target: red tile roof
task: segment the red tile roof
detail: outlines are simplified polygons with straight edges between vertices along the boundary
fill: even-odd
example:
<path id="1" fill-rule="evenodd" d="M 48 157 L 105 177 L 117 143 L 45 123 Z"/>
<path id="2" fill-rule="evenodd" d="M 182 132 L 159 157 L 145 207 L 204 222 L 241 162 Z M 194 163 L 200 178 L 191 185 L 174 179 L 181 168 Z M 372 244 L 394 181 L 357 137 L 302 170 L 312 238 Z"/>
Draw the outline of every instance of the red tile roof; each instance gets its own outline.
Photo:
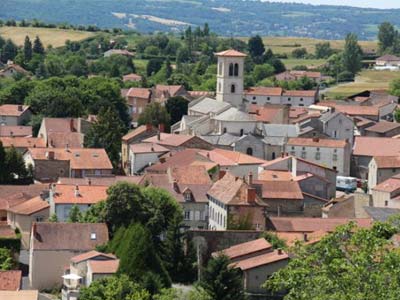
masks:
<path id="1" fill-rule="evenodd" d="M 50 207 L 49 203 L 41 198 L 42 197 L 38 196 L 31 199 L 14 206 L 7 210 L 16 214 L 26 215 L 30 215 L 48 208 Z"/>
<path id="2" fill-rule="evenodd" d="M 216 148 L 210 151 L 204 150 L 199 151 L 199 154 L 216 163 L 221 166 L 247 165 L 258 164 L 262 164 L 266 162 L 266 161 L 255 157 L 244 154 L 240 152 L 233 151 Z"/>
<path id="3" fill-rule="evenodd" d="M 315 90 L 286 90 L 283 92 L 283 96 L 290 97 L 315 97 L 317 93 L 317 91 Z"/>
<path id="4" fill-rule="evenodd" d="M 229 49 L 227 50 L 215 53 L 216 56 L 235 57 L 244 57 L 248 56 L 246 54 L 233 49 Z"/>
<path id="5" fill-rule="evenodd" d="M 365 129 L 367 131 L 369 131 L 379 133 L 385 133 L 390 131 L 394 129 L 396 129 L 400 127 L 400 123 L 383 121 L 381 121 Z"/>
<path id="6" fill-rule="evenodd" d="M 133 153 L 137 154 L 144 153 L 162 153 L 169 152 L 169 149 L 166 148 L 160 145 L 152 143 L 138 143 L 136 144 L 132 144 L 130 145 L 130 149 Z"/>
<path id="7" fill-rule="evenodd" d="M 378 168 L 384 168 L 388 169 L 395 168 L 400 168 L 400 152 L 399 155 L 395 156 L 375 156 L 374 158 L 377 164 Z"/>
<path id="8" fill-rule="evenodd" d="M 259 252 L 265 250 L 263 251 L 268 250 L 266 251 L 272 250 L 272 245 L 263 238 L 260 238 L 255 240 L 235 245 L 218 252 L 215 252 L 211 255 L 216 256 L 222 253 L 223 254 L 227 256 L 232 260 L 238 259 L 238 258 Z"/>
<path id="9" fill-rule="evenodd" d="M 83 185 L 104 186 L 110 186 L 115 184 L 115 183 L 123 181 L 131 183 L 138 184 L 143 180 L 143 176 L 114 176 L 110 175 L 109 177 L 91 177 L 79 178 L 61 177 L 59 178 L 57 183 L 59 184 L 66 185 L 77 185 L 81 186 Z"/>
<path id="10" fill-rule="evenodd" d="M 289 138 L 287 145 L 311 147 L 317 147 L 338 148 L 342 148 L 346 147 L 347 143 L 345 140 L 325 139 L 304 138 Z"/>
<path id="11" fill-rule="evenodd" d="M 158 140 L 158 136 L 154 136 L 146 139 L 142 142 L 151 143 L 156 143 L 161 145 L 170 146 L 175 146 L 177 147 L 182 145 L 190 140 L 196 138 L 193 136 L 189 135 L 171 134 L 165 133 L 161 133 L 160 136 L 160 140 Z"/>
<path id="12" fill-rule="evenodd" d="M 164 85 L 158 84 L 155 86 L 155 90 L 156 94 L 160 94 L 165 95 L 169 97 L 173 97 L 177 95 L 177 94 L 181 89 L 185 89 L 183 85 Z"/>
<path id="13" fill-rule="evenodd" d="M 291 172 L 287 171 L 267 170 L 262 170 L 258 175 L 258 180 L 261 181 L 278 181 L 276 180 L 283 181 L 287 181 L 293 179 Z"/>
<path id="14" fill-rule="evenodd" d="M 279 199 L 302 200 L 304 198 L 298 182 L 294 181 L 265 181 L 255 180 L 254 183 L 262 185 L 262 198 L 265 199 L 272 199 L 270 200 Z"/>
<path id="15" fill-rule="evenodd" d="M 91 270 L 93 274 L 113 274 L 117 272 L 119 265 L 119 261 L 120 260 L 117 259 L 113 260 L 89 260 L 88 265 Z"/>
<path id="16" fill-rule="evenodd" d="M 82 186 L 78 186 L 79 192 L 78 196 L 75 195 L 75 193 L 77 186 L 73 185 L 56 185 L 55 190 L 56 192 L 54 196 L 54 204 L 94 204 L 107 199 L 107 192 L 108 186 L 87 186 L 89 185 Z"/>
<path id="17" fill-rule="evenodd" d="M 279 239 L 281 239 L 285 241 L 286 245 L 290 247 L 295 245 L 296 242 L 303 242 L 306 244 L 313 244 L 318 242 L 325 236 L 330 233 L 320 230 L 314 232 L 308 233 L 307 234 L 306 238 L 307 240 L 305 242 L 305 236 L 303 233 L 291 232 L 277 232 L 276 235 L 277 235 Z"/>
<path id="18" fill-rule="evenodd" d="M 265 123 L 273 123 L 278 114 L 284 110 L 284 106 L 279 105 L 275 105 L 261 106 L 252 104 L 249 108 L 248 113 L 254 115 L 258 121 L 261 121 Z"/>
<path id="19" fill-rule="evenodd" d="M 11 207 L 21 203 L 37 196 L 41 194 L 43 191 L 48 189 L 48 185 L 36 184 L 29 185 L 0 185 L 0 210 L 5 210 Z"/>
<path id="20" fill-rule="evenodd" d="M 275 251 L 263 254 L 253 257 L 241 260 L 232 264 L 233 267 L 239 268 L 243 271 L 244 271 L 262 266 L 278 262 L 283 260 L 287 260 L 289 259 L 289 255 L 283 251 L 280 254 L 277 249 Z"/>
<path id="21" fill-rule="evenodd" d="M 263 96 L 281 96 L 283 92 L 283 89 L 279 87 L 252 87 L 244 91 L 246 95 Z"/>
<path id="22" fill-rule="evenodd" d="M 41 222 L 32 224 L 33 235 L 31 249 L 34 251 L 40 250 L 53 251 L 63 250 L 68 251 L 89 251 L 95 248 L 96 246 L 105 244 L 109 240 L 107 224 L 101 223 L 51 223 Z"/>
<path id="23" fill-rule="evenodd" d="M 12 126 L 2 125 L 4 126 L 0 126 L 0 137 L 7 137 L 5 136 L 12 137 L 10 136 L 19 137 L 23 137 L 32 136 L 32 126 Z"/>
<path id="24" fill-rule="evenodd" d="M 373 190 L 385 192 L 393 193 L 397 191 L 400 191 L 400 178 L 394 177 L 392 177 L 382 182 L 374 187 Z"/>
<path id="25" fill-rule="evenodd" d="M 353 155 L 360 156 L 396 156 L 400 154 L 400 139 L 387 138 L 379 137 L 355 137 L 353 149 Z"/>
<path id="26" fill-rule="evenodd" d="M 23 271 L 17 270 L 11 270 L 7 271 L 0 271 L 0 290 L 5 291 L 5 290 L 12 291 L 16 291 L 20 289 L 21 288 L 22 272 Z M 4 300 L 6 300 L 5 297 Z"/>
<path id="27" fill-rule="evenodd" d="M 369 228 L 372 224 L 372 219 L 359 219 L 337 218 L 303 218 L 291 217 L 293 218 L 285 217 L 271 217 L 269 221 L 273 230 L 279 232 L 314 232 L 320 230 L 328 232 L 333 232 L 337 226 L 343 225 L 353 221 L 360 227 L 365 228 Z"/>
<path id="28" fill-rule="evenodd" d="M 150 99 L 151 92 L 149 89 L 145 88 L 130 88 L 127 93 L 126 96 L 128 97 L 132 97 L 146 99 Z"/>
<path id="29" fill-rule="evenodd" d="M 22 115 L 25 111 L 29 109 L 29 106 L 23 105 L 5 104 L 1 105 L 0 106 L 0 116 L 13 116 L 17 117 Z"/>
<path id="30" fill-rule="evenodd" d="M 350 105 L 341 105 L 337 103 L 334 101 L 323 101 L 319 103 L 320 106 L 324 106 L 333 107 L 338 111 L 346 114 L 352 116 L 379 116 L 379 107 L 377 106 L 372 106 Z"/>
<path id="31" fill-rule="evenodd" d="M 103 170 L 110 170 L 113 168 L 107 154 L 104 149 L 86 148 L 71 148 L 67 149 L 61 148 L 29 148 L 28 151 L 34 160 L 49 160 L 48 156 L 50 152 L 54 152 L 54 160 L 70 161 L 70 169 Z"/>
<path id="32" fill-rule="evenodd" d="M 129 74 L 123 76 L 123 81 L 131 81 L 129 80 L 136 81 L 140 81 L 142 78 L 143 77 L 139 75 L 134 73 Z"/>
<path id="33" fill-rule="evenodd" d="M 103 257 L 108 259 L 115 260 L 116 258 L 116 256 L 112 254 L 108 254 L 92 250 L 93 251 L 86 252 L 79 255 L 75 256 L 71 258 L 71 262 L 76 263 L 82 262 L 83 261 L 92 259 L 98 257 Z"/>
<path id="34" fill-rule="evenodd" d="M 12 229 L 10 225 L 0 222 L 0 238 L 16 238 L 16 234 L 14 230 L 15 229 Z"/>
<path id="35" fill-rule="evenodd" d="M 0 137 L 0 140 L 5 148 L 8 148 L 13 146 L 16 148 L 42 148 L 46 147 L 45 142 L 43 138 L 31 137 Z"/>
<path id="36" fill-rule="evenodd" d="M 147 132 L 151 133 L 152 131 L 154 134 L 154 136 L 157 132 L 157 130 L 155 127 L 151 126 L 142 125 L 124 135 L 122 138 L 123 141 L 128 141 L 143 134 Z"/>

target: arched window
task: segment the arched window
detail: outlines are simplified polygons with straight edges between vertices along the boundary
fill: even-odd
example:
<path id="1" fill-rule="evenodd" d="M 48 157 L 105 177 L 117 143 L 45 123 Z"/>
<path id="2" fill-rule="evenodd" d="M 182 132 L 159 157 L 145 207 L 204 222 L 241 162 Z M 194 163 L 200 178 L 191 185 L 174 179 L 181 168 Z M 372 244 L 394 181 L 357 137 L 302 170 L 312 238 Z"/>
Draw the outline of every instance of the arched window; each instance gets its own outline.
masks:
<path id="1" fill-rule="evenodd" d="M 234 76 L 239 76 L 239 67 L 238 63 L 235 63 L 234 68 Z"/>
<path id="2" fill-rule="evenodd" d="M 250 146 L 248 149 L 247 147 L 246 154 L 252 156 L 253 154 L 253 150 Z"/>
<path id="3" fill-rule="evenodd" d="M 234 74 L 234 68 L 233 63 L 230 63 L 229 66 L 229 76 L 233 76 Z"/>
<path id="4" fill-rule="evenodd" d="M 223 66 L 222 63 L 219 63 L 218 74 L 221 75 L 222 75 L 222 70 Z"/>
<path id="5" fill-rule="evenodd" d="M 243 136 L 244 132 L 244 130 L 242 129 L 240 129 L 240 136 Z"/>
<path id="6" fill-rule="evenodd" d="M 232 84 L 231 87 L 231 93 L 235 93 L 236 89 L 236 88 L 235 84 Z"/>

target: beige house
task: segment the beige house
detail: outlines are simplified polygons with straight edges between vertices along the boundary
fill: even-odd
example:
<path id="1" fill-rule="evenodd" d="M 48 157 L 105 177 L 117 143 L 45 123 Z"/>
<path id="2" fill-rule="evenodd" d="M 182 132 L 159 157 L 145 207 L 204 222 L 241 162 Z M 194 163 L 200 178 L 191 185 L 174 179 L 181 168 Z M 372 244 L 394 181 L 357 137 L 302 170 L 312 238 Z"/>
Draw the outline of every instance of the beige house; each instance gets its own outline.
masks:
<path id="1" fill-rule="evenodd" d="M 370 190 L 377 185 L 390 178 L 400 173 L 400 155 L 396 156 L 377 156 L 373 157 L 369 164 L 368 169 L 369 170 L 368 175 L 368 187 Z"/>
<path id="2" fill-rule="evenodd" d="M 29 250 L 30 235 L 33 222 L 43 222 L 48 220 L 49 214 L 49 208 L 50 206 L 46 200 L 42 199 L 41 195 L 21 203 L 8 209 L 7 214 L 7 220 L 11 227 L 15 229 L 17 228 L 20 230 L 22 237 L 22 247 Z"/>
<path id="3" fill-rule="evenodd" d="M 62 285 L 62 279 L 61 277 L 64 273 L 64 267 L 70 263 L 70 259 L 75 256 L 94 249 L 96 246 L 105 244 L 109 238 L 106 224 L 86 223 L 34 223 L 32 226 L 29 260 L 29 283 L 32 288 L 41 290 L 46 289 L 50 289 Z"/>
<path id="4" fill-rule="evenodd" d="M 271 275 L 288 264 L 289 260 L 289 255 L 280 249 L 274 250 L 271 244 L 270 244 L 263 238 L 261 238 L 256 240 L 236 245 L 218 252 L 211 254 L 215 257 L 221 254 L 228 256 L 232 262 L 230 266 L 234 268 L 238 268 L 242 271 L 244 287 L 246 294 L 250 296 L 255 295 L 266 294 L 268 291 L 261 287 Z"/>
<path id="5" fill-rule="evenodd" d="M 398 175 L 393 177 L 386 180 L 372 188 L 372 198 L 373 206 L 376 207 L 400 208 L 400 176 Z"/>
<path id="6" fill-rule="evenodd" d="M 6 125 L 11 126 L 24 125 L 29 122 L 30 119 L 32 115 L 32 113 L 29 107 L 29 106 L 24 105 L 4 104 L 5 105 L 0 105 L 0 125 Z"/>
<path id="7" fill-rule="evenodd" d="M 81 287 L 88 287 L 95 280 L 115 274 L 117 272 L 119 265 L 119 260 L 114 255 L 102 253 L 95 251 L 90 251 L 71 258 L 69 268 L 67 269 L 62 277 L 64 281 L 62 292 L 62 300 L 72 300 L 79 297 L 79 292 Z"/>

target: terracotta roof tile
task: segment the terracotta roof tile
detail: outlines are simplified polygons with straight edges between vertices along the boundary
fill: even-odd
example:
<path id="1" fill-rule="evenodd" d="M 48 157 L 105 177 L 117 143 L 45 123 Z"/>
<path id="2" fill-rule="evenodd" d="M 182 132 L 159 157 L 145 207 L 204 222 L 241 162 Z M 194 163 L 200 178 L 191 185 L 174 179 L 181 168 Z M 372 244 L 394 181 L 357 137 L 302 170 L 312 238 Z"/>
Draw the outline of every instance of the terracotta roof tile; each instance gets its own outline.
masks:
<path id="1" fill-rule="evenodd" d="M 296 146 L 315 147 L 319 147 L 338 148 L 342 148 L 346 147 L 347 143 L 345 140 L 325 139 L 302 138 L 289 138 L 287 145 L 292 146 L 290 145 Z"/>
<path id="2" fill-rule="evenodd" d="M 145 88 L 130 88 L 127 93 L 126 96 L 128 97 L 132 97 L 146 99 L 150 99 L 151 92 L 149 89 Z"/>
<path id="3" fill-rule="evenodd" d="M 89 260 L 88 264 L 93 274 L 113 274 L 117 272 L 119 265 L 119 261 L 120 260 L 117 259 L 113 260 L 105 260 L 107 261 L 101 260 Z"/>
<path id="4" fill-rule="evenodd" d="M 47 201 L 43 200 L 40 196 L 38 196 L 31 199 L 14 206 L 8 209 L 8 211 L 18 214 L 25 215 L 30 215 L 37 212 L 41 211 L 50 207 L 50 206 Z"/>
<path id="5" fill-rule="evenodd" d="M 281 239 L 285 241 L 286 245 L 290 247 L 295 245 L 296 242 L 303 242 L 306 244 L 313 244 L 319 242 L 322 238 L 328 234 L 330 234 L 328 232 L 321 230 L 319 230 L 314 232 L 308 233 L 307 233 L 306 237 L 304 233 L 291 232 L 277 232 L 276 234 L 279 239 Z"/>
<path id="6" fill-rule="evenodd" d="M 22 272 L 23 271 L 17 270 L 12 270 L 8 271 L 0 271 L 0 290 L 4 291 L 5 290 L 12 291 L 16 291 L 20 289 L 21 288 Z"/>
<path id="7" fill-rule="evenodd" d="M 20 290 L 18 291 L 0 291 L 0 299 L 15 300 L 37 300 L 38 298 L 38 290 Z"/>
<path id="8" fill-rule="evenodd" d="M 278 180 L 270 181 L 265 181 L 255 180 L 254 183 L 257 184 L 261 184 L 262 188 L 262 195 L 263 199 L 281 199 L 302 200 L 304 198 L 298 182 L 294 181 L 276 181 Z"/>
<path id="9" fill-rule="evenodd" d="M 30 185 L 0 185 L 0 209 L 4 210 L 40 195 L 43 191 L 48 189 L 48 185 L 38 184 L 32 184 Z"/>
<path id="10" fill-rule="evenodd" d="M 374 187 L 373 190 L 386 192 L 393 193 L 400 191 L 400 178 L 392 177 L 382 182 Z"/>
<path id="11" fill-rule="evenodd" d="M 400 139 L 387 138 L 379 137 L 355 137 L 354 145 L 353 150 L 353 155 L 360 156 L 396 156 L 400 154 Z M 384 147 L 381 146 L 384 145 Z"/>
<path id="12" fill-rule="evenodd" d="M 56 192 L 54 196 L 54 204 L 94 204 L 107 199 L 107 192 L 108 186 L 90 186 L 86 185 L 82 186 L 70 185 L 56 185 L 55 190 Z M 79 192 L 78 196 L 75 195 L 76 188 L 78 188 Z"/>
<path id="13" fill-rule="evenodd" d="M 283 89 L 279 87 L 252 87 L 246 90 L 245 89 L 245 94 L 247 95 L 251 95 L 258 96 L 256 95 L 263 96 L 281 96 L 283 92 Z"/>
<path id="14" fill-rule="evenodd" d="M 337 110 L 335 111 L 341 112 L 350 116 L 379 116 L 379 107 L 375 106 L 371 106 L 351 105 L 341 105 L 333 101 L 324 101 L 319 103 L 320 106 L 324 106 L 333 107 Z"/>
<path id="15" fill-rule="evenodd" d="M 333 232 L 337 226 L 343 225 L 353 221 L 359 226 L 363 228 L 369 228 L 372 224 L 372 219 L 359 219 L 337 218 L 299 218 L 295 217 L 291 218 L 283 217 L 272 217 L 268 219 L 272 230 L 279 232 L 314 232 L 320 230 L 328 232 Z"/>
<path id="16" fill-rule="evenodd" d="M 129 80 L 136 81 L 140 81 L 142 78 L 143 77 L 139 75 L 134 73 L 129 73 L 131 74 L 127 74 L 123 76 L 123 81 L 131 81 Z"/>
<path id="17" fill-rule="evenodd" d="M 292 97 L 316 97 L 317 91 L 315 90 L 286 90 L 283 92 L 283 96 Z"/>
<path id="18" fill-rule="evenodd" d="M 25 111 L 29 109 L 29 106 L 23 105 L 5 104 L 1 105 L 0 106 L 0 116 L 21 116 Z"/>
<path id="19" fill-rule="evenodd" d="M 101 186 L 110 186 L 115 184 L 115 183 L 123 181 L 131 183 L 138 184 L 143 180 L 143 176 L 111 176 L 107 177 L 95 177 L 75 178 L 63 177 L 59 178 L 57 183 L 59 184 L 66 185 L 77 185 L 82 186 L 86 185 Z"/>
<path id="20" fill-rule="evenodd" d="M 138 153 L 162 153 L 169 152 L 169 149 L 166 148 L 160 145 L 152 143 L 139 143 L 135 144 L 131 144 L 130 146 L 130 150 L 132 151 L 132 153 L 140 154 Z"/>
<path id="21" fill-rule="evenodd" d="M 258 180 L 261 181 L 275 181 L 279 180 L 280 181 L 285 181 L 293 179 L 291 172 L 287 171 L 267 170 L 262 170 L 258 175 Z"/>
<path id="22" fill-rule="evenodd" d="M 244 154 L 240 152 L 233 151 L 216 148 L 210 151 L 203 150 L 199 151 L 199 155 L 200 154 L 221 166 L 245 165 L 258 164 L 262 164 L 266 162 L 266 161 L 255 157 Z"/>
<path id="23" fill-rule="evenodd" d="M 400 123 L 390 122 L 384 121 L 380 121 L 374 125 L 367 128 L 364 130 L 379 133 L 385 133 L 390 131 L 394 129 L 396 129 L 400 127 Z"/>
<path id="24" fill-rule="evenodd" d="M 5 148 L 11 147 L 13 146 L 16 148 L 42 148 L 46 147 L 45 142 L 43 138 L 31 137 L 0 137 L 0 140 Z"/>
<path id="25" fill-rule="evenodd" d="M 272 245 L 263 238 L 260 238 L 255 240 L 235 245 L 218 252 L 213 252 L 213 256 L 219 255 L 221 253 L 229 257 L 231 260 L 240 259 L 240 257 L 250 255 L 248 254 L 253 254 L 264 250 L 272 250 Z"/>
<path id="26" fill-rule="evenodd" d="M 289 259 L 289 255 L 287 253 L 283 252 L 279 254 L 278 250 L 275 250 L 275 251 L 267 253 L 253 257 L 241 260 L 232 264 L 232 266 L 239 268 L 243 271 L 244 271 L 255 268 L 273 263 L 284 260 L 288 260 Z"/>
<path id="27" fill-rule="evenodd" d="M 10 225 L 6 224 L 4 224 L 0 222 L 0 237 L 3 238 L 16 238 L 16 234 L 14 230 L 15 229 L 12 229 Z M 0 283 L 1 285 L 1 281 Z"/>
<path id="28" fill-rule="evenodd" d="M 176 96 L 178 92 L 182 89 L 184 89 L 184 86 L 182 85 L 164 85 L 158 84 L 155 86 L 155 90 L 156 94 L 166 94 L 170 97 L 172 97 Z"/>
<path id="29" fill-rule="evenodd" d="M 400 152 L 399 155 L 395 156 L 375 156 L 374 158 L 377 164 L 378 168 L 387 168 L 391 169 L 392 168 L 400 168 Z"/>
<path id="30" fill-rule="evenodd" d="M 115 260 L 116 258 L 116 256 L 112 254 L 108 254 L 92 250 L 93 251 L 86 252 L 79 255 L 75 256 L 71 258 L 71 262 L 76 263 L 82 262 L 83 261 L 92 259 L 96 257 L 103 257 L 108 259 Z"/>
<path id="31" fill-rule="evenodd" d="M 107 225 L 103 223 L 49 223 L 41 222 L 39 223 L 34 223 L 32 227 L 34 232 L 35 232 L 32 241 L 31 248 L 33 251 L 42 250 L 57 251 L 57 250 L 80 251 L 89 251 L 93 249 L 98 245 L 105 244 L 108 240 L 108 232 Z"/>
<path id="32" fill-rule="evenodd" d="M 2 125 L 4 126 L 0 126 L 0 137 L 12 137 L 10 136 L 19 137 L 25 137 L 32 136 L 32 126 L 12 126 Z"/>
<path id="33" fill-rule="evenodd" d="M 80 133 L 76 132 L 50 132 L 49 131 L 47 141 L 48 139 L 48 146 L 54 148 L 64 148 L 67 146 L 71 148 L 83 148 L 84 140 L 84 135 Z"/>
<path id="34" fill-rule="evenodd" d="M 146 133 L 146 132 L 153 133 L 154 135 L 157 133 L 157 129 L 156 128 L 151 126 L 142 125 L 124 135 L 122 138 L 123 141 L 128 141 L 134 138 Z"/>
<path id="35" fill-rule="evenodd" d="M 158 136 L 154 136 L 146 139 L 142 142 L 151 143 L 156 143 L 161 145 L 170 146 L 180 146 L 192 139 L 196 138 L 195 137 L 190 135 L 170 134 L 166 133 L 161 133 L 160 136 L 160 140 L 158 140 Z"/>
<path id="36" fill-rule="evenodd" d="M 216 56 L 235 57 L 244 57 L 248 56 L 246 54 L 233 49 L 229 49 L 227 50 L 215 53 Z"/>
<path id="37" fill-rule="evenodd" d="M 249 114 L 251 114 L 255 116 L 258 121 L 261 121 L 265 123 L 273 123 L 278 115 L 280 113 L 284 110 L 284 106 L 279 105 L 275 105 L 261 106 L 252 104 L 249 108 Z"/>

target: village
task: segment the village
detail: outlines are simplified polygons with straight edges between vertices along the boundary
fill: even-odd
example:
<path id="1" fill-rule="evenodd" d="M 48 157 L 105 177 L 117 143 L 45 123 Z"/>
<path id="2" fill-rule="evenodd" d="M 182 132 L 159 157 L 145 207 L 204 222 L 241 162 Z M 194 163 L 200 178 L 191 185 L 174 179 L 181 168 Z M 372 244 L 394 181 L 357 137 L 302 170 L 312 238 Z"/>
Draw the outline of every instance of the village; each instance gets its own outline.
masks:
<path id="1" fill-rule="evenodd" d="M 283 299 L 287 289 L 277 291 L 264 283 L 296 260 L 295 247 L 311 247 L 328 240 L 340 230 L 367 232 L 400 214 L 400 145 L 399 98 L 386 89 L 364 90 L 340 99 L 329 99 L 320 92 L 320 83 L 334 79 L 318 71 L 286 70 L 274 75 L 279 82 L 309 80 L 315 88 L 303 90 L 279 86 L 247 86 L 245 72 L 250 54 L 230 47 L 213 53 L 216 62 L 214 91 L 189 89 L 183 84 L 156 84 L 150 87 L 139 86 L 143 76 L 133 72 L 122 76 L 122 81 L 133 85 L 118 89 L 129 119 L 129 132 L 117 131 L 104 123 L 118 118 L 113 111 L 105 110 L 79 117 L 42 117 L 39 123 L 32 123 L 39 116 L 35 99 L 25 103 L 0 105 L 0 169 L 0 222 L 0 270 L 0 299 L 27 300 L 50 299 L 74 300 L 100 299 L 89 293 L 91 287 L 125 275 L 142 287 L 134 289 L 142 294 L 130 299 L 193 299 L 181 297 L 161 298 L 163 288 L 174 287 L 178 292 L 183 284 L 193 289 L 193 282 L 210 280 L 212 264 L 220 264 L 237 275 L 242 288 L 237 299 Z M 400 59 L 392 54 L 376 57 L 373 69 L 399 72 Z M 30 72 L 9 59 L 0 71 L 0 77 L 31 76 Z M 112 49 L 104 52 L 104 57 L 134 57 L 134 53 L 124 49 Z M 172 104 L 171 120 L 182 104 L 184 108 L 174 122 L 162 118 L 162 112 Z M 393 247 L 399 247 L 400 232 L 395 232 L 388 238 Z M 210 299 L 229 299 L 215 294 Z M 113 146 L 116 138 L 119 148 Z"/>

